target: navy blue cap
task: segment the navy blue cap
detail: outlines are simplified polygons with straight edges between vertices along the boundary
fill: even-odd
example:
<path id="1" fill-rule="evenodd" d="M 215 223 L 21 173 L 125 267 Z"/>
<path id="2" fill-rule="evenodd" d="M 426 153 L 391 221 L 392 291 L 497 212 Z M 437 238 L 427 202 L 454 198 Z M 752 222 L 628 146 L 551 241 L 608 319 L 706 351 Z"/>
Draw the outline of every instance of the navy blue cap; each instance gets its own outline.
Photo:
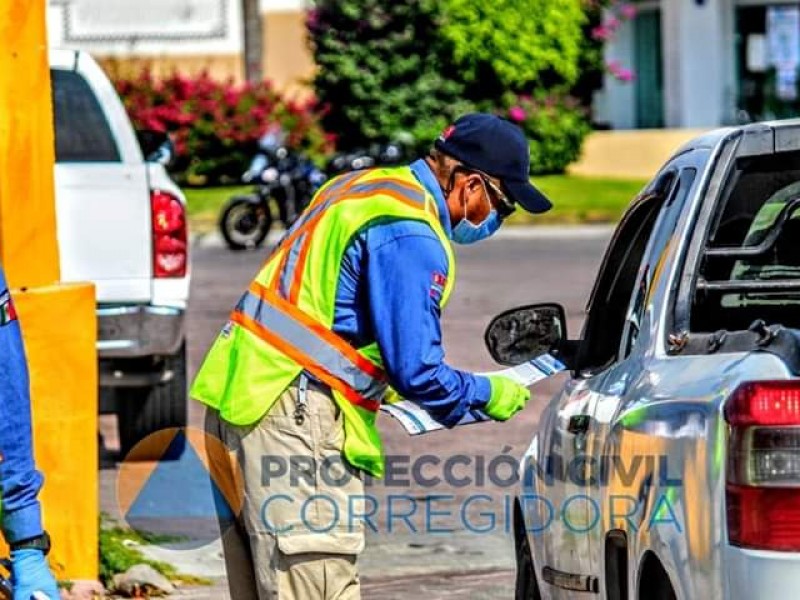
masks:
<path id="1" fill-rule="evenodd" d="M 543 213 L 553 207 L 547 197 L 530 183 L 530 149 L 526 138 L 522 130 L 512 123 L 495 115 L 483 113 L 471 113 L 458 118 L 454 124 L 445 129 L 434 143 L 435 148 L 447 155 L 463 163 L 466 167 L 476 169 L 500 180 L 504 190 L 510 199 L 532 213 Z"/>

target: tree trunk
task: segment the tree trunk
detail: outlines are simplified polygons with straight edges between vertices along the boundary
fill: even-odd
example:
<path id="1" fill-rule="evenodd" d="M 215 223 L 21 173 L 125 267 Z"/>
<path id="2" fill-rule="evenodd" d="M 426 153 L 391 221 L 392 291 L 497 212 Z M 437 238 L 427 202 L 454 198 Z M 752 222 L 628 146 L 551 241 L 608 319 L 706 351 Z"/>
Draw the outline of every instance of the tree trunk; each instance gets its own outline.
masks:
<path id="1" fill-rule="evenodd" d="M 259 0 L 242 0 L 242 10 L 244 41 L 244 65 L 245 77 L 248 82 L 255 83 L 261 82 L 263 78 L 262 59 L 262 21 L 259 6 Z"/>

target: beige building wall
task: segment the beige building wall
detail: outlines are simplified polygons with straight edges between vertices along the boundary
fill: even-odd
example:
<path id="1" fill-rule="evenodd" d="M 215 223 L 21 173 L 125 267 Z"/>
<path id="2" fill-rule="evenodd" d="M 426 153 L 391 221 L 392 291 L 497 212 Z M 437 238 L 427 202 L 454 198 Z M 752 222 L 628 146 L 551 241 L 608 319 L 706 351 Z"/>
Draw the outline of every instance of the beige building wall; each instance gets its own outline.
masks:
<path id="1" fill-rule="evenodd" d="M 314 73 L 314 62 L 307 40 L 305 24 L 305 14 L 301 11 L 268 12 L 262 16 L 263 46 L 263 61 L 265 77 L 274 83 L 278 89 L 301 95 L 310 93 L 310 81 Z M 176 72 L 194 75 L 206 70 L 215 79 L 232 79 L 238 82 L 243 81 L 243 60 L 241 54 L 193 54 L 181 55 L 172 54 L 168 55 L 124 56 L 95 56 L 111 76 L 129 76 L 137 74 L 145 67 L 150 68 L 156 77 L 169 75 Z"/>
<path id="2" fill-rule="evenodd" d="M 580 159 L 568 168 L 570 175 L 589 176 L 650 179 L 670 157 L 685 143 L 707 131 L 702 129 L 659 129 L 657 130 L 636 130 L 596 131 L 590 134 L 585 141 Z"/>
<path id="3" fill-rule="evenodd" d="M 305 13 L 301 11 L 268 12 L 263 18 L 264 70 L 266 77 L 274 82 L 281 90 L 306 92 L 310 89 L 309 85 L 316 69 L 308 42 L 305 24 Z"/>
<path id="4" fill-rule="evenodd" d="M 204 71 L 208 72 L 213 79 L 224 80 L 231 78 L 238 82 L 242 81 L 243 63 L 241 55 L 214 55 L 144 56 L 115 57 L 94 56 L 111 78 L 136 76 L 145 68 L 150 69 L 156 78 L 166 77 L 176 72 L 188 75 L 196 75 Z"/>
<path id="5" fill-rule="evenodd" d="M 128 76 L 137 74 L 145 67 L 152 69 L 157 76 L 165 76 L 177 71 L 191 75 L 206 71 L 217 79 L 243 81 L 243 34 L 241 5 L 238 0 L 181 0 L 182 3 L 160 0 L 47 0 L 47 23 L 50 46 L 80 49 L 90 53 L 113 75 Z M 314 64 L 308 44 L 305 23 L 306 0 L 260 0 L 263 38 L 263 61 L 265 77 L 273 81 L 280 90 L 306 91 L 314 70 Z"/>

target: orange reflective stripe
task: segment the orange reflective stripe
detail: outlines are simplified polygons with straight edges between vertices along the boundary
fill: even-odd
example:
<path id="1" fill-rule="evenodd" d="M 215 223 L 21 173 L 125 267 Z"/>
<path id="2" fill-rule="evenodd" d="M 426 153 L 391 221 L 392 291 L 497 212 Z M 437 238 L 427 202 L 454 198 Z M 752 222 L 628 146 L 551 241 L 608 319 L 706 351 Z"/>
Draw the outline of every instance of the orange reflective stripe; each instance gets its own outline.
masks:
<path id="1" fill-rule="evenodd" d="M 331 374 L 310 357 L 254 320 L 235 310 L 230 317 L 231 321 L 241 326 L 272 346 L 307 370 L 315 377 L 333 389 L 337 390 L 351 403 L 371 412 L 378 412 L 381 403 L 377 400 L 371 400 L 364 397 L 342 381 Z"/>
<path id="2" fill-rule="evenodd" d="M 288 297 L 289 301 L 296 304 L 299 294 L 306 262 L 312 239 L 313 232 L 327 209 L 340 202 L 347 200 L 365 198 L 375 195 L 374 189 L 369 191 L 351 193 L 336 200 L 328 207 L 320 211 L 316 218 L 304 226 L 309 232 L 297 258 L 292 276 L 292 282 Z M 398 201 L 414 208 L 422 208 L 419 203 L 393 190 L 381 189 L 378 193 L 382 195 L 389 196 Z M 370 185 L 386 183 L 391 183 L 400 187 L 406 187 L 410 191 L 419 192 L 419 190 L 414 190 L 395 180 L 383 179 L 372 182 L 365 182 L 365 185 Z M 285 268 L 287 262 L 283 261 L 282 267 Z"/>
<path id="3" fill-rule="evenodd" d="M 355 177 L 340 189 L 330 190 L 326 190 L 329 196 L 334 191 L 342 194 L 329 205 L 313 214 L 284 240 L 283 244 L 289 246 L 294 243 L 303 232 L 315 226 L 324 214 L 325 210 L 334 204 L 352 198 L 360 198 L 372 196 L 376 191 L 371 189 L 365 192 L 350 194 L 347 192 L 360 183 L 366 185 L 378 187 L 381 184 L 392 184 L 405 189 L 412 193 L 419 193 L 419 189 L 417 189 L 393 178 L 385 178 L 362 182 L 360 181 L 360 177 Z M 406 204 L 415 207 L 419 207 L 419 203 L 415 203 L 404 197 L 394 193 L 388 194 L 399 199 Z M 380 193 L 385 193 L 382 189 Z"/>
<path id="4" fill-rule="evenodd" d="M 300 250 L 297 260 L 294 266 L 294 270 L 292 274 L 292 282 L 289 291 L 288 298 L 291 303 L 296 305 L 298 301 L 302 281 L 302 277 L 304 272 L 308 254 L 311 246 L 311 234 L 306 239 Z M 310 233 L 313 233 L 313 228 Z"/>
<path id="5" fill-rule="evenodd" d="M 253 282 L 249 289 L 252 294 L 274 306 L 305 326 L 337 350 L 361 370 L 373 378 L 385 382 L 387 378 L 385 371 L 367 359 L 357 351 L 341 337 L 297 307 L 257 282 Z"/>
<path id="6" fill-rule="evenodd" d="M 325 209 L 323 208 L 313 213 L 310 212 L 305 215 L 305 222 L 299 223 L 296 229 L 285 238 L 282 244 L 284 253 L 270 283 L 270 288 L 275 290 L 279 289 L 279 282 L 289 257 L 289 253 L 292 246 L 299 237 L 313 224 L 319 221 L 324 213 Z M 345 181 L 345 185 L 341 189 L 342 193 L 346 193 L 360 178 L 363 173 L 358 172 L 353 174 L 351 180 Z M 339 191 L 339 187 L 334 183 L 319 194 L 327 201 L 333 190 Z M 315 202 L 314 203 L 315 207 L 322 202 Z"/>

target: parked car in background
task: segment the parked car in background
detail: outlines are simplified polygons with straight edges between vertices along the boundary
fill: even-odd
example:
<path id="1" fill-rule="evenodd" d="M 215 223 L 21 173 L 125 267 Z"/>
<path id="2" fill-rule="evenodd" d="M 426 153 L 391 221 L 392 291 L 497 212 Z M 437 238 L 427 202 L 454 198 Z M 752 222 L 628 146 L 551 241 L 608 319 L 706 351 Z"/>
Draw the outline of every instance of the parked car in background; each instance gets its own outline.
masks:
<path id="1" fill-rule="evenodd" d="M 570 367 L 571 377 L 545 410 L 521 466 L 521 489 L 515 505 L 515 534 L 518 565 L 517 598 L 698 599 L 771 600 L 794 597 L 800 587 L 800 234 L 800 121 L 780 121 L 719 130 L 692 141 L 675 154 L 628 209 L 609 246 L 597 278 L 580 341 L 568 340 L 563 309 L 557 305 L 537 305 L 504 312 L 487 329 L 487 344 L 496 360 L 514 364 L 551 349 Z"/>
<path id="2" fill-rule="evenodd" d="M 155 132 L 141 132 L 137 135 L 114 88 L 95 61 L 86 53 L 68 50 L 52 50 L 50 56 L 56 147 L 55 181 L 57 222 L 62 281 L 92 281 L 97 289 L 98 343 L 102 411 L 118 414 L 121 449 L 126 455 L 138 441 L 161 428 L 185 426 L 187 406 L 186 348 L 184 323 L 189 291 L 189 253 L 185 197 L 168 176 L 164 166 L 169 153 L 166 137 Z"/>

